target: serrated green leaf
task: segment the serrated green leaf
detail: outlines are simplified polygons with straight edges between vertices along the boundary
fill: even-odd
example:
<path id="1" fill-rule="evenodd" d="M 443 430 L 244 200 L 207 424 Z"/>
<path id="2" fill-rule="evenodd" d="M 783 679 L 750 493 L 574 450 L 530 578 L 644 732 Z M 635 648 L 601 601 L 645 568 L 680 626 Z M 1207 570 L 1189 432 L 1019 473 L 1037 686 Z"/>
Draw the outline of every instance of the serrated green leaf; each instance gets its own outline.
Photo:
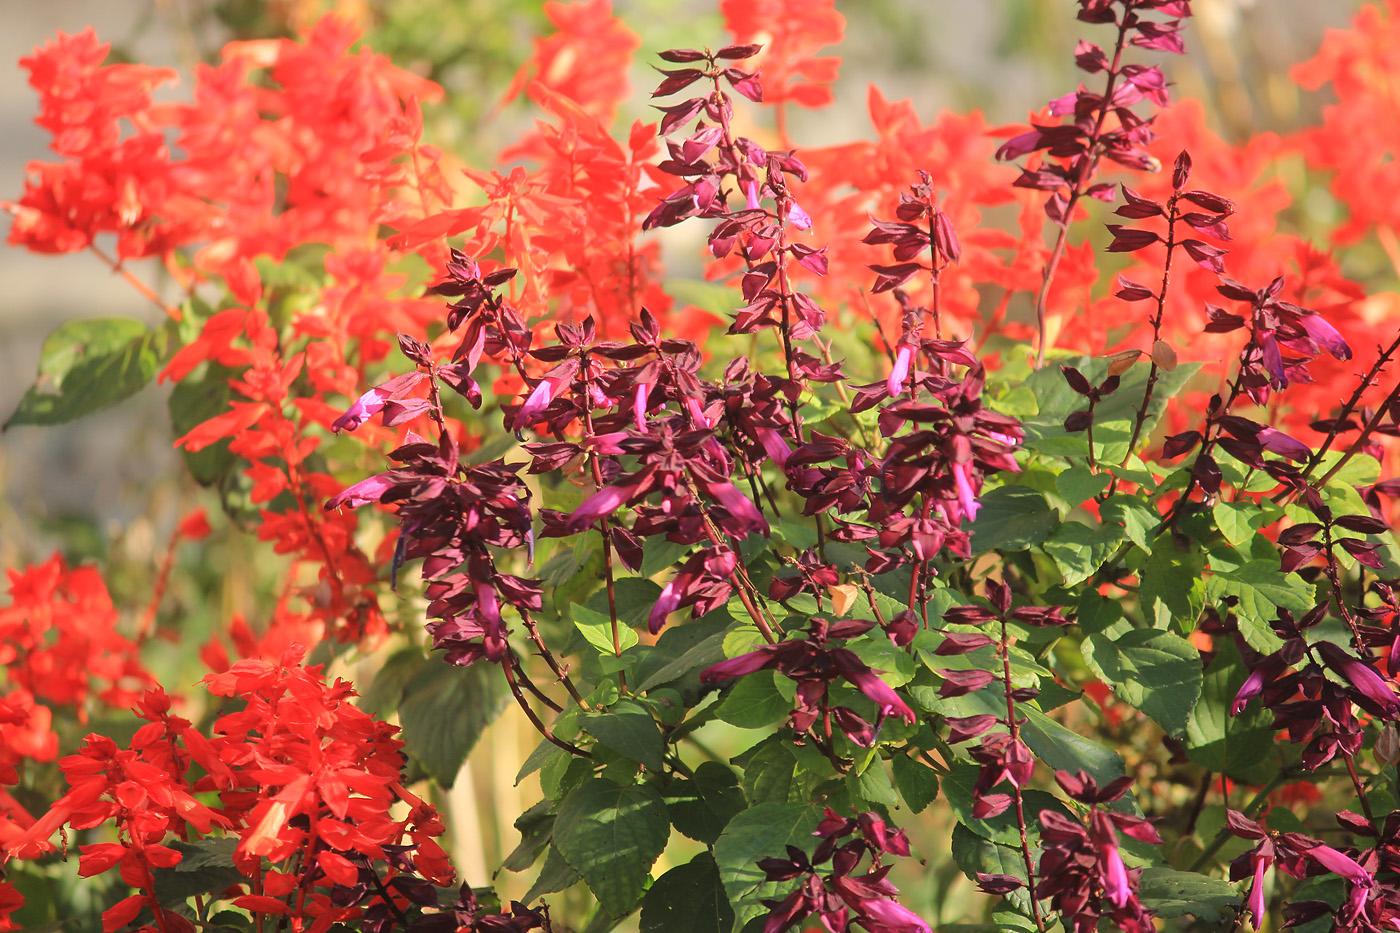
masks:
<path id="1" fill-rule="evenodd" d="M 663 588 L 649 578 L 623 577 L 614 581 L 614 595 L 617 614 L 620 623 L 632 628 L 641 628 L 648 624 L 649 616 Z M 606 589 L 600 589 L 592 594 L 586 603 L 587 607 L 605 618 L 610 618 Z"/>
<path id="2" fill-rule="evenodd" d="M 414 688 L 398 706 L 405 750 L 414 758 L 444 787 L 451 787 L 466 758 L 487 726 L 498 716 L 506 698 L 497 685 L 496 671 L 489 665 L 476 665 L 464 668 L 438 662 L 433 670 L 414 682 Z"/>
<path id="3" fill-rule="evenodd" d="M 1222 924 L 1232 920 L 1240 908 L 1240 899 L 1233 886 L 1225 880 L 1159 866 L 1145 867 L 1139 879 L 1139 898 L 1142 904 L 1164 920 L 1190 914 L 1209 924 Z"/>
<path id="4" fill-rule="evenodd" d="M 742 728 L 761 728 L 783 720 L 793 709 L 791 700 L 778 691 L 773 671 L 758 671 L 739 678 L 733 685 L 728 695 L 719 706 L 715 716 L 723 721 Z"/>
<path id="5" fill-rule="evenodd" d="M 691 673 L 725 660 L 724 644 L 727 631 L 736 623 L 722 608 L 689 625 L 670 626 L 661 636 L 651 650 L 640 659 L 635 670 L 640 682 L 637 689 L 644 692 L 658 686 L 671 683 Z"/>
<path id="6" fill-rule="evenodd" d="M 1202 580 L 1205 563 L 1204 556 L 1195 550 L 1187 551 L 1180 548 L 1168 533 L 1153 541 L 1151 552 L 1141 575 L 1139 598 L 1143 615 L 1148 624 L 1159 629 L 1175 628 L 1184 635 L 1192 632 L 1205 603 L 1205 586 Z"/>
<path id="7" fill-rule="evenodd" d="M 1206 583 L 1206 597 L 1214 602 L 1229 596 L 1237 599 L 1233 610 L 1239 622 L 1241 633 L 1254 649 L 1268 655 L 1280 647 L 1283 643 L 1268 624 L 1276 619 L 1279 609 L 1286 609 L 1298 619 L 1313 607 L 1315 589 L 1295 574 L 1284 574 L 1280 569 L 1278 561 L 1274 560 L 1251 560 L 1238 568 L 1213 574 Z"/>
<path id="8" fill-rule="evenodd" d="M 786 894 L 793 882 L 769 882 L 757 862 L 764 857 L 783 857 L 787 844 L 811 853 L 815 842 L 813 833 L 822 817 L 823 807 L 791 803 L 764 803 L 751 807 L 733 818 L 715 843 L 714 854 L 728 899 L 735 912 L 735 930 L 740 929 L 752 918 L 769 912 L 760 902 Z"/>
<path id="9" fill-rule="evenodd" d="M 1073 586 L 1091 577 L 1116 550 L 1123 539 L 1123 531 L 1115 525 L 1109 524 L 1094 528 L 1074 520 L 1060 524 L 1041 546 L 1060 569 L 1065 587 Z"/>
<path id="10" fill-rule="evenodd" d="M 692 779 L 676 782 L 668 790 L 668 807 L 673 825 L 686 836 L 707 844 L 713 844 L 730 820 L 745 808 L 746 803 L 738 778 L 730 768 L 719 762 L 705 761 L 696 768 Z"/>
<path id="11" fill-rule="evenodd" d="M 1083 659 L 1101 680 L 1110 686 L 1119 697 L 1154 720 L 1170 735 L 1179 736 L 1186 730 L 1189 717 L 1201 693 L 1202 671 L 1199 652 L 1189 641 L 1173 634 L 1153 629 L 1136 629 L 1116 637 L 1089 635 L 1082 644 Z"/>
<path id="12" fill-rule="evenodd" d="M 586 713 L 582 719 L 583 728 L 602 745 L 658 773 L 663 769 L 664 740 L 650 712 L 632 700 L 621 700 L 605 711 Z"/>
<path id="13" fill-rule="evenodd" d="M 1035 754 L 1054 770 L 1063 770 L 1073 774 L 1082 768 L 1102 786 L 1125 774 L 1124 761 L 1118 752 L 1091 739 L 1081 736 L 1055 721 L 1030 705 L 1021 705 L 1017 710 L 1026 714 L 1028 721 L 1021 728 L 1022 738 Z"/>
<path id="14" fill-rule="evenodd" d="M 1151 506 L 1137 497 L 1129 495 L 1116 495 L 1106 499 L 1099 512 L 1104 523 L 1121 526 L 1127 538 L 1146 551 L 1151 551 L 1153 533 L 1161 522 L 1161 518 Z"/>
<path id="15" fill-rule="evenodd" d="M 686 864 L 671 869 L 655 880 L 643 899 L 640 921 L 640 933 L 729 933 L 734 924 L 735 915 L 731 907 L 714 856 L 703 851 Z"/>
<path id="16" fill-rule="evenodd" d="M 1077 465 L 1058 474 L 1055 478 L 1055 488 L 1071 507 L 1077 507 L 1107 489 L 1111 481 L 1111 477 L 1105 473 L 1093 473 L 1087 466 Z"/>
<path id="17" fill-rule="evenodd" d="M 611 619 L 606 615 L 584 606 L 574 605 L 572 609 L 573 623 L 587 642 L 603 655 L 614 655 L 613 626 Z M 623 651 L 639 642 L 635 631 L 620 620 L 617 625 L 618 643 Z"/>
<path id="18" fill-rule="evenodd" d="M 925 809 L 938 797 L 939 789 L 938 775 L 933 769 L 904 754 L 895 754 L 891 759 L 892 772 L 895 785 L 913 813 L 920 813 Z"/>
<path id="19" fill-rule="evenodd" d="M 1025 550 L 1046 540 L 1059 523 L 1059 514 L 1038 491 L 1022 485 L 1007 485 L 985 492 L 981 498 L 981 506 L 976 519 L 970 526 L 972 550 L 976 553 L 984 553 L 991 550 Z"/>
<path id="20" fill-rule="evenodd" d="M 529 903 L 544 895 L 563 891 L 582 880 L 582 875 L 572 867 L 555 846 L 551 845 L 536 880 L 525 896 L 525 903 Z"/>
<path id="21" fill-rule="evenodd" d="M 1273 766 L 1269 754 L 1274 744 L 1273 717 L 1257 703 L 1249 705 L 1239 716 L 1230 716 L 1230 706 L 1248 674 L 1238 652 L 1230 642 L 1224 641 L 1217 646 L 1217 653 L 1204 674 L 1201 698 L 1188 721 L 1185 746 L 1188 757 L 1208 770 L 1252 783 L 1263 776 L 1258 772 Z"/>
<path id="22" fill-rule="evenodd" d="M 50 425 L 64 423 L 110 406 L 135 394 L 156 375 L 174 335 L 173 325 L 153 331 L 140 321 L 127 318 L 96 318 L 66 322 L 49 334 L 41 350 L 37 377 L 3 427 L 7 429 L 17 425 Z"/>
<path id="23" fill-rule="evenodd" d="M 601 778 L 590 778 L 563 799 L 553 828 L 555 846 L 573 868 L 581 874 L 602 907 L 614 916 L 620 916 L 631 910 L 643 893 L 651 867 L 665 846 L 671 828 L 664 803 L 655 789 L 641 785 L 622 786 Z"/>
<path id="24" fill-rule="evenodd" d="M 1268 523 L 1269 515 L 1255 504 L 1242 502 L 1217 502 L 1212 509 L 1216 524 L 1225 538 L 1232 546 L 1239 547 L 1251 540 L 1259 528 Z"/>
<path id="25" fill-rule="evenodd" d="M 1017 846 L 996 843 L 974 832 L 962 822 L 955 824 L 950 842 L 950 853 L 954 862 L 968 878 L 975 880 L 979 873 L 1011 876 L 1026 881 L 1026 867 L 1023 854 Z M 1009 894 L 1006 899 L 1019 910 L 1030 911 L 1029 893 L 1024 887 Z"/>

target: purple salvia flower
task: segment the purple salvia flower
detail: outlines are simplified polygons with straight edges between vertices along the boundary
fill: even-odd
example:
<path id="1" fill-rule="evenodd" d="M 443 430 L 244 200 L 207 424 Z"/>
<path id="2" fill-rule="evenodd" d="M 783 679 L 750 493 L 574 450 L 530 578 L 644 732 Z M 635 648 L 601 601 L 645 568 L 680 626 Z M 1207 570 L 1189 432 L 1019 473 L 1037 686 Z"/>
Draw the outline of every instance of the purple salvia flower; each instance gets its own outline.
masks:
<path id="1" fill-rule="evenodd" d="M 389 400 L 410 391 L 426 377 L 425 373 L 414 371 L 405 373 L 367 391 L 339 418 L 331 426 L 331 430 L 335 433 L 345 430 L 353 431 L 384 409 Z"/>
<path id="2" fill-rule="evenodd" d="M 887 379 L 886 386 L 891 396 L 897 396 L 902 392 L 904 383 L 908 376 L 914 347 L 910 344 L 900 343 L 892 369 Z"/>
<path id="3" fill-rule="evenodd" d="M 546 378 L 537 384 L 516 414 L 513 428 L 518 431 L 531 423 L 551 402 L 557 389 L 552 380 Z"/>
<path id="4" fill-rule="evenodd" d="M 629 498 L 632 492 L 632 487 L 610 485 L 599 490 L 582 503 L 570 518 L 567 526 L 569 533 L 577 533 L 592 525 L 601 518 L 609 516 Z"/>
<path id="5" fill-rule="evenodd" d="M 1251 922 L 1255 928 L 1259 928 L 1266 911 L 1266 905 L 1264 893 L 1264 880 L 1267 869 L 1273 861 L 1272 857 L 1263 855 L 1256 852 L 1250 856 L 1253 868 L 1253 880 L 1251 890 L 1246 903 L 1246 911 L 1250 914 Z"/>
<path id="6" fill-rule="evenodd" d="M 1296 461 L 1301 462 L 1308 460 L 1312 452 L 1309 447 L 1289 435 L 1272 428 L 1265 427 L 1260 430 L 1256 436 L 1256 440 L 1265 448 L 1272 452 Z"/>
<path id="7" fill-rule="evenodd" d="M 787 220 L 794 226 L 801 230 L 807 231 L 812 229 L 813 225 L 812 218 L 794 201 L 788 201 Z"/>
<path id="8" fill-rule="evenodd" d="M 981 504 L 977 500 L 969 478 L 969 468 L 967 463 L 954 463 L 950 466 L 955 480 L 959 499 L 959 503 L 965 516 L 968 521 L 974 521 Z"/>
<path id="9" fill-rule="evenodd" d="M 1243 710 L 1250 700 L 1260 695 L 1263 689 L 1265 678 L 1265 671 L 1261 668 L 1252 671 L 1246 679 L 1237 693 L 1231 705 L 1231 716 L 1237 716 Z"/>
<path id="10" fill-rule="evenodd" d="M 733 518 L 732 522 L 726 524 L 726 529 L 745 535 L 756 530 L 766 536 L 770 534 L 770 527 L 760 510 L 730 482 L 707 483 L 707 491 L 719 501 Z"/>
<path id="11" fill-rule="evenodd" d="M 384 493 L 393 488 L 396 484 L 390 477 L 390 473 L 386 472 L 369 477 L 347 488 L 326 502 L 325 509 L 329 511 L 344 505 L 354 509 L 368 503 L 380 501 Z"/>
<path id="12" fill-rule="evenodd" d="M 1336 329 L 1319 314 L 1307 314 L 1302 316 L 1300 323 L 1311 339 L 1338 360 L 1351 360 L 1352 350 Z"/>
<path id="13" fill-rule="evenodd" d="M 781 468 L 785 468 L 786 464 L 792 453 L 791 448 L 778 432 L 771 428 L 761 427 L 755 432 L 758 439 L 770 458 Z"/>

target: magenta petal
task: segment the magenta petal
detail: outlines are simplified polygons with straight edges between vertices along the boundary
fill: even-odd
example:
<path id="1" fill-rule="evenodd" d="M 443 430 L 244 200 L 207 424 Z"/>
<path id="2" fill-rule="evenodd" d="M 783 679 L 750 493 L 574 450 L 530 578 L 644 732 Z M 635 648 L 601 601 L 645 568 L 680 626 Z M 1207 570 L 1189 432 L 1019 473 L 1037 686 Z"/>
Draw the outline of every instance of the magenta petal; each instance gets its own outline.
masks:
<path id="1" fill-rule="evenodd" d="M 1260 694 L 1263 688 L 1265 675 L 1263 669 L 1256 669 L 1250 673 L 1239 690 L 1231 705 L 1231 716 L 1237 716 L 1242 711 L 1249 701 Z"/>
<path id="2" fill-rule="evenodd" d="M 1125 907 L 1131 901 L 1133 896 L 1123 860 L 1116 845 L 1107 845 L 1100 854 L 1104 862 L 1103 886 L 1105 895 L 1119 908 Z"/>
<path id="3" fill-rule="evenodd" d="M 608 486 L 601 489 L 580 505 L 570 518 L 568 524 L 569 533 L 577 533 L 590 526 L 603 517 L 609 516 L 627 500 L 632 488 L 623 486 Z"/>
<path id="4" fill-rule="evenodd" d="M 544 379 L 534 388 L 516 415 L 514 423 L 514 429 L 519 430 L 533 422 L 537 415 L 545 409 L 554 398 L 554 384 L 548 379 Z"/>
<path id="5" fill-rule="evenodd" d="M 861 915 L 877 924 L 881 929 L 906 933 L 930 933 L 931 926 L 920 917 L 891 898 L 868 898 L 860 901 L 857 907 Z"/>
<path id="6" fill-rule="evenodd" d="M 798 228 L 805 231 L 811 229 L 813 225 L 812 218 L 794 201 L 789 202 L 788 221 Z"/>
<path id="7" fill-rule="evenodd" d="M 957 487 L 960 505 L 968 521 L 974 521 L 981 504 L 977 500 L 969 478 L 969 469 L 967 464 L 953 463 L 952 469 Z"/>
<path id="8" fill-rule="evenodd" d="M 714 683 L 755 672 L 762 669 L 769 664 L 771 657 L 769 653 L 761 649 L 713 665 L 701 673 L 700 678 L 703 683 Z"/>
<path id="9" fill-rule="evenodd" d="M 756 530 L 766 536 L 770 531 L 768 523 L 758 508 L 731 483 L 720 482 L 708 484 L 708 491 L 720 502 L 736 521 L 745 535 Z"/>
<path id="10" fill-rule="evenodd" d="M 909 373 L 913 347 L 906 344 L 900 344 L 893 367 L 887 379 L 886 387 L 891 396 L 897 396 L 901 393 L 905 381 Z"/>
<path id="11" fill-rule="evenodd" d="M 382 387 L 375 387 L 366 392 L 342 415 L 331 426 L 331 430 L 335 433 L 345 430 L 353 431 L 383 409 L 390 393 Z"/>
<path id="12" fill-rule="evenodd" d="M 658 633 L 671 613 L 678 608 L 680 600 L 680 593 L 674 579 L 666 584 L 649 614 L 649 631 L 653 634 Z"/>
<path id="13" fill-rule="evenodd" d="M 648 402 L 649 384 L 644 382 L 639 382 L 635 389 L 633 407 L 636 427 L 640 431 L 646 432 L 646 414 Z"/>
<path id="14" fill-rule="evenodd" d="M 1352 356 L 1352 350 L 1336 329 L 1319 314 L 1309 314 L 1302 317 L 1301 324 L 1311 339 L 1338 360 L 1349 360 Z"/>
<path id="15" fill-rule="evenodd" d="M 368 503 L 379 501 L 385 492 L 392 488 L 395 484 L 390 478 L 390 474 L 386 472 L 365 479 L 347 488 L 325 503 L 325 510 L 332 510 L 344 505 L 355 508 Z"/>
<path id="16" fill-rule="evenodd" d="M 1331 872 L 1357 884 L 1370 885 L 1372 878 L 1357 862 L 1340 852 L 1324 844 L 1320 844 L 1306 851 L 1308 856 Z"/>
<path id="17" fill-rule="evenodd" d="M 1285 389 L 1289 384 L 1284 368 L 1278 344 L 1271 332 L 1266 334 L 1261 342 L 1261 347 L 1264 366 L 1270 373 L 1272 377 L 1272 384 L 1275 389 Z"/>
<path id="18" fill-rule="evenodd" d="M 756 432 L 758 438 L 765 451 L 774 462 L 778 464 L 780 468 L 784 468 L 792 452 L 790 447 L 777 431 L 771 428 L 758 428 Z"/>
<path id="19" fill-rule="evenodd" d="M 1272 452 L 1296 461 L 1302 462 L 1308 460 L 1312 453 L 1308 446 L 1288 435 L 1275 429 L 1266 427 L 1257 432 L 1256 438 L 1264 447 Z"/>
<path id="20" fill-rule="evenodd" d="M 1250 915 L 1253 926 L 1258 929 L 1266 911 L 1266 906 L 1264 894 L 1264 878 L 1271 859 L 1263 856 L 1255 855 L 1251 857 L 1254 864 L 1253 882 L 1249 896 L 1246 903 L 1246 909 Z"/>
<path id="21" fill-rule="evenodd" d="M 746 196 L 746 210 L 758 210 L 761 206 L 759 196 L 759 187 L 757 182 L 750 182 L 744 185 Z"/>

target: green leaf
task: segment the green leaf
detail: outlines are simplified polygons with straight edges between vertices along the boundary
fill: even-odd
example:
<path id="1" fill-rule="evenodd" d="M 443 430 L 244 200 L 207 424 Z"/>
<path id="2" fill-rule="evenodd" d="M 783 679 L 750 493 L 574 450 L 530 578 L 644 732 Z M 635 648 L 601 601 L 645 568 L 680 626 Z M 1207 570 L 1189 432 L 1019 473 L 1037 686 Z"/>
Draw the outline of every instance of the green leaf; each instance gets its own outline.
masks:
<path id="1" fill-rule="evenodd" d="M 463 668 L 443 663 L 434 663 L 431 670 L 416 681 L 413 689 L 398 707 L 405 749 L 444 787 L 450 788 L 468 755 L 485 729 L 500 713 L 506 696 L 498 689 L 494 667 L 483 664 Z"/>
<path id="2" fill-rule="evenodd" d="M 36 379 L 2 429 L 20 425 L 51 425 L 64 423 L 110 406 L 135 394 L 156 375 L 174 333 L 171 324 L 154 331 L 138 320 L 126 318 L 97 318 L 67 322 L 50 333 L 41 350 Z"/>
<path id="3" fill-rule="evenodd" d="M 167 406 L 174 435 L 179 438 L 211 418 L 229 410 L 233 391 L 228 381 L 241 371 L 212 362 L 204 363 L 183 380 L 175 384 L 168 398 Z M 225 438 L 198 451 L 181 450 L 190 476 L 201 486 L 212 486 L 219 483 L 240 459 L 229 451 L 230 439 Z"/>
<path id="4" fill-rule="evenodd" d="M 631 628 L 638 628 L 647 626 L 650 614 L 663 588 L 650 579 L 630 577 L 615 579 L 614 590 L 615 603 L 619 622 Z M 596 613 L 601 614 L 606 620 L 609 612 L 606 589 L 600 589 L 589 598 L 586 605 Z"/>
<path id="5" fill-rule="evenodd" d="M 1092 473 L 1087 466 L 1077 465 L 1058 474 L 1055 479 L 1056 489 L 1071 507 L 1076 507 L 1100 494 L 1110 485 L 1111 477 L 1104 473 Z"/>
<path id="6" fill-rule="evenodd" d="M 1240 908 L 1240 899 L 1233 886 L 1225 880 L 1159 866 L 1144 867 L 1139 880 L 1139 898 L 1142 904 L 1164 920 L 1191 914 L 1207 924 L 1223 924 L 1232 920 Z"/>
<path id="7" fill-rule="evenodd" d="M 823 807 L 789 803 L 764 803 L 752 807 L 734 817 L 716 842 L 713 850 L 725 891 L 736 916 L 735 929 L 741 928 L 747 921 L 768 911 L 759 901 L 784 895 L 794 886 L 793 882 L 767 882 L 765 873 L 757 865 L 758 860 L 767 857 L 782 857 L 788 844 L 810 853 L 816 840 L 813 834 L 822 817 Z"/>
<path id="8" fill-rule="evenodd" d="M 981 507 L 976 519 L 970 526 L 972 550 L 976 553 L 984 553 L 991 550 L 1025 550 L 1046 540 L 1060 521 L 1058 511 L 1052 508 L 1040 492 L 1023 485 L 1007 485 L 988 491 L 981 498 Z"/>
<path id="9" fill-rule="evenodd" d="M 665 847 L 670 828 L 664 803 L 655 789 L 640 785 L 620 786 L 605 779 L 591 778 L 570 793 L 560 806 L 554 829 L 555 845 L 570 865 L 581 874 L 603 908 L 616 917 L 623 915 L 634 906 L 645 888 L 650 868 Z"/>
<path id="10" fill-rule="evenodd" d="M 693 779 L 674 782 L 668 790 L 668 807 L 673 825 L 685 836 L 707 844 L 713 844 L 730 820 L 745 808 L 746 803 L 738 778 L 728 766 L 714 761 L 704 761 L 696 768 Z"/>
<path id="11" fill-rule="evenodd" d="M 640 921 L 640 933 L 729 933 L 734 924 L 735 915 L 728 898 L 714 857 L 708 852 L 702 852 L 685 864 L 669 870 L 655 881 L 643 899 Z"/>
<path id="12" fill-rule="evenodd" d="M 1115 525 L 1108 524 L 1093 528 L 1075 520 L 1059 525 L 1042 545 L 1043 551 L 1052 558 L 1063 576 L 1065 587 L 1073 586 L 1091 577 L 1116 550 L 1123 539 L 1124 532 Z"/>
<path id="13" fill-rule="evenodd" d="M 1058 366 L 1047 366 L 1030 374 L 1025 384 L 1033 393 L 1039 405 L 1038 414 L 1022 419 L 1028 448 L 1054 455 L 1082 456 L 1086 450 L 1084 433 L 1069 434 L 1063 427 L 1068 414 L 1086 407 L 1086 400 L 1070 388 Z M 1138 407 L 1142 405 L 1150 367 L 1137 365 L 1122 375 L 1119 388 L 1095 407 L 1093 432 L 1097 459 L 1101 462 L 1117 464 L 1126 458 Z M 1200 370 L 1202 363 L 1180 364 L 1171 372 L 1159 371 L 1151 400 L 1138 443 L 1149 437 L 1167 403 Z M 1093 384 L 1098 384 L 1107 375 L 1107 358 L 1078 357 L 1057 361 L 1080 370 Z"/>
<path id="14" fill-rule="evenodd" d="M 1215 503 L 1213 510 L 1215 521 L 1225 539 L 1234 547 L 1239 547 L 1251 540 L 1257 531 L 1271 520 L 1270 515 L 1252 502 L 1222 502 Z"/>
<path id="15" fill-rule="evenodd" d="M 1137 497 L 1129 495 L 1116 495 L 1106 499 L 1101 508 L 1100 515 L 1104 523 L 1122 526 L 1126 537 L 1147 552 L 1152 548 L 1152 536 L 1162 519 L 1151 506 Z"/>
<path id="16" fill-rule="evenodd" d="M 950 842 L 950 853 L 954 862 L 969 879 L 975 880 L 979 873 L 1006 875 L 1026 881 L 1026 864 L 1017 839 L 1016 846 L 996 843 L 974 832 L 966 825 L 960 822 L 954 826 Z M 1018 911 L 1030 911 L 1030 894 L 1024 887 L 1008 894 L 1007 899 Z M 1031 856 L 1036 857 L 1038 853 L 1033 850 Z"/>
<path id="17" fill-rule="evenodd" d="M 1201 693 L 1202 670 L 1199 652 L 1189 641 L 1176 635 L 1154 629 L 1137 629 L 1114 638 L 1101 635 L 1089 635 L 1082 644 L 1084 660 L 1101 680 L 1109 685 L 1118 696 L 1156 721 L 1168 734 L 1178 737 L 1186 730 L 1189 717 Z"/>
<path id="18" fill-rule="evenodd" d="M 776 735 L 764 740 L 744 763 L 742 783 L 746 799 L 755 804 L 773 802 L 780 803 L 806 800 L 806 796 L 803 785 L 796 779 L 797 762 L 785 736 Z"/>
<path id="19" fill-rule="evenodd" d="M 552 801 L 542 800 L 533 805 L 514 821 L 514 827 L 521 835 L 521 841 L 503 860 L 502 867 L 514 872 L 523 871 L 535 863 L 551 839 L 554 820 L 554 814 L 550 812 Z"/>
<path id="20" fill-rule="evenodd" d="M 525 896 L 524 902 L 529 903 L 544 895 L 563 891 L 580 881 L 582 877 L 566 860 L 556 847 L 551 845 L 537 879 Z"/>
<path id="21" fill-rule="evenodd" d="M 1151 553 L 1142 572 L 1139 596 L 1142 612 L 1149 625 L 1160 630 L 1175 626 L 1180 634 L 1192 633 L 1205 602 L 1205 588 L 1202 579 L 1205 564 L 1203 555 L 1195 550 L 1183 551 L 1168 533 L 1153 541 Z"/>
<path id="22" fill-rule="evenodd" d="M 582 719 L 583 728 L 602 745 L 658 773 L 663 769 L 664 740 L 650 712 L 632 700 L 621 700 L 606 711 L 588 713 Z"/>
<path id="23" fill-rule="evenodd" d="M 1116 751 L 1093 740 L 1079 735 L 1051 719 L 1042 712 L 1027 704 L 1018 707 L 1018 711 L 1024 713 L 1028 720 L 1021 728 L 1022 738 L 1035 754 L 1054 770 L 1065 770 L 1072 774 L 1082 768 L 1102 786 L 1125 774 L 1124 760 Z"/>
<path id="24" fill-rule="evenodd" d="M 895 754 L 891 760 L 894 783 L 913 813 L 921 813 L 938 796 L 939 786 L 937 774 L 933 769 L 904 754 Z"/>
<path id="25" fill-rule="evenodd" d="M 603 655 L 614 655 L 613 632 L 613 624 L 608 616 L 584 606 L 574 605 L 572 609 L 573 623 L 588 643 Z M 618 642 L 623 651 L 638 643 L 638 636 L 634 630 L 619 620 L 617 627 Z"/>
<path id="26" fill-rule="evenodd" d="M 1283 574 L 1277 559 L 1269 560 L 1252 560 L 1235 569 L 1215 572 L 1206 584 L 1206 596 L 1213 602 L 1228 597 L 1235 598 L 1234 611 L 1239 622 L 1241 633 L 1254 649 L 1268 655 L 1280 647 L 1283 643 L 1268 624 L 1276 619 L 1280 609 L 1287 609 L 1298 619 L 1313 607 L 1315 595 L 1314 588 L 1293 573 Z"/>
<path id="27" fill-rule="evenodd" d="M 1257 703 L 1251 704 L 1237 716 L 1230 716 L 1230 706 L 1248 674 L 1238 652 L 1232 643 L 1222 640 L 1217 646 L 1217 653 L 1204 675 L 1202 694 L 1188 721 L 1185 748 L 1188 757 L 1208 770 L 1251 783 L 1264 779 L 1260 772 L 1273 767 L 1270 753 L 1274 746 L 1273 716 Z"/>
<path id="28" fill-rule="evenodd" d="M 640 682 L 636 690 L 644 692 L 661 685 L 672 683 L 691 673 L 725 660 L 723 647 L 726 633 L 735 622 L 724 609 L 719 609 L 692 623 L 668 627 L 654 645 L 638 662 L 635 673 Z"/>
<path id="29" fill-rule="evenodd" d="M 170 840 L 166 845 L 182 853 L 182 861 L 171 868 L 154 868 L 155 889 L 164 905 L 183 904 L 189 897 L 223 890 L 232 885 L 246 882 L 246 877 L 234 867 L 233 858 L 237 839 L 210 838 L 191 843 L 178 840 Z"/>
<path id="30" fill-rule="evenodd" d="M 383 717 L 396 712 L 407 689 L 413 681 L 426 672 L 430 674 L 438 672 L 442 663 L 439 659 L 425 656 L 421 647 L 411 646 L 399 650 L 390 657 L 368 682 L 357 705 L 363 710 L 377 717 Z"/>
<path id="31" fill-rule="evenodd" d="M 773 671 L 758 671 L 739 678 L 734 684 L 716 712 L 717 718 L 732 725 L 744 728 L 761 728 L 782 721 L 793 709 L 792 700 L 778 691 Z"/>

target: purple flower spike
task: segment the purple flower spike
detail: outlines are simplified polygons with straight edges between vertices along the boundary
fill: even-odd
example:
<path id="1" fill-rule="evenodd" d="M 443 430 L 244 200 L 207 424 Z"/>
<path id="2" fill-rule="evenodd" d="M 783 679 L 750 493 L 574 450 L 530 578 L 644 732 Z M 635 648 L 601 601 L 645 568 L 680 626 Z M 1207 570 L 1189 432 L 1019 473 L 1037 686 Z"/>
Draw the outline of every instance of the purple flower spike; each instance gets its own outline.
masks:
<path id="1" fill-rule="evenodd" d="M 1301 317 L 1301 325 L 1313 341 L 1326 350 L 1335 358 L 1339 360 L 1350 360 L 1352 356 L 1352 350 L 1336 329 L 1319 314 L 1308 314 Z"/>

